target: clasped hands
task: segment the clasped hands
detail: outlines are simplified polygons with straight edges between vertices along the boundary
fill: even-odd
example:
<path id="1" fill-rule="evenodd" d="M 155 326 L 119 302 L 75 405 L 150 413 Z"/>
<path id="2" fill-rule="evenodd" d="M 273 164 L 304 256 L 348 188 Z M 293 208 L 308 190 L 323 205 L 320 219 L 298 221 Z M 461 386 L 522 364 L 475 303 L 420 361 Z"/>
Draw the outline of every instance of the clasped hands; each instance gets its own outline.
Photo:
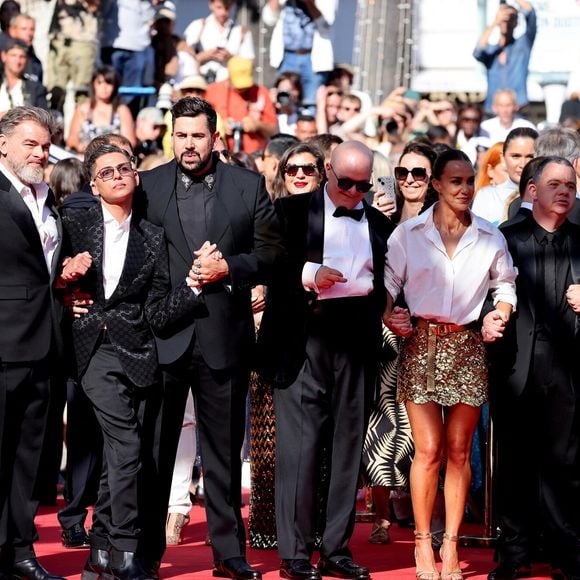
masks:
<path id="1" fill-rule="evenodd" d="M 493 342 L 502 337 L 510 315 L 506 312 L 499 309 L 495 309 L 484 316 L 481 333 L 484 342 L 489 343 Z"/>
<path id="2" fill-rule="evenodd" d="M 194 251 L 195 258 L 191 268 L 186 279 L 186 284 L 191 288 L 200 288 L 204 285 L 215 282 L 225 277 L 229 274 L 229 267 L 221 252 L 217 249 L 217 245 L 206 241 L 199 250 Z"/>
<path id="3" fill-rule="evenodd" d="M 385 325 L 388 328 L 398 336 L 405 338 L 410 337 L 414 331 L 409 311 L 407 309 L 395 306 L 390 313 L 386 313 L 383 317 L 383 321 Z"/>

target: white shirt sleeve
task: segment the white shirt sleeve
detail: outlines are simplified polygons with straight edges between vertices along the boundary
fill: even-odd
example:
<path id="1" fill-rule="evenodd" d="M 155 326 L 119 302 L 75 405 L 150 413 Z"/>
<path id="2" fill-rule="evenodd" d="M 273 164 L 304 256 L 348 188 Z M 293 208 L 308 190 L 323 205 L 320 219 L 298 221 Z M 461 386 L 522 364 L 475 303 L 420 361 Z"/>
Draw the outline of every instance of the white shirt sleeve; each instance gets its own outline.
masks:
<path id="1" fill-rule="evenodd" d="M 308 291 L 312 290 L 318 293 L 319 291 L 315 281 L 316 274 L 322 265 L 317 263 L 309 262 L 305 262 L 302 273 L 302 283 L 304 288 Z"/>
<path id="2" fill-rule="evenodd" d="M 394 302 L 404 286 L 406 277 L 406 261 L 407 261 L 405 249 L 401 239 L 403 231 L 402 228 L 396 228 L 389 238 L 387 248 L 387 253 L 385 259 L 385 271 L 384 276 L 385 286 Z"/>

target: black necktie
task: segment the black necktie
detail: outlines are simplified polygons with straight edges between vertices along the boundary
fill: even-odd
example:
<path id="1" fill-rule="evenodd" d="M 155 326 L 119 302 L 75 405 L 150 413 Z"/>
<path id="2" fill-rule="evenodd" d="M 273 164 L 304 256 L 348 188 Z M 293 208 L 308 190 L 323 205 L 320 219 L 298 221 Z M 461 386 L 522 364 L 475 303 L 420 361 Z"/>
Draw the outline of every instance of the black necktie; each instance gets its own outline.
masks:
<path id="1" fill-rule="evenodd" d="M 357 221 L 361 220 L 364 214 L 364 208 L 356 209 L 349 209 L 343 206 L 338 206 L 335 210 L 333 214 L 334 217 L 340 217 L 345 216 L 353 219 Z"/>
<path id="2" fill-rule="evenodd" d="M 557 310 L 559 301 L 557 295 L 557 287 L 556 258 L 554 239 L 554 234 L 548 232 L 544 238 L 544 275 L 545 303 L 546 313 L 550 318 L 555 315 Z"/>

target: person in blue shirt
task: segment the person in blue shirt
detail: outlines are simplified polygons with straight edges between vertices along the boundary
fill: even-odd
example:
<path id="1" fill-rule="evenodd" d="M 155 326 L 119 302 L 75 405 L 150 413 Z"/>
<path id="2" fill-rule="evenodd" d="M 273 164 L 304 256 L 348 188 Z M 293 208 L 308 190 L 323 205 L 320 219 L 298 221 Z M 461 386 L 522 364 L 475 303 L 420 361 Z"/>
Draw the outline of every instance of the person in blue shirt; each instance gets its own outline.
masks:
<path id="1" fill-rule="evenodd" d="M 524 0 L 514 0 L 518 7 L 500 2 L 499 9 L 494 20 L 483 32 L 473 53 L 474 58 L 483 64 L 487 70 L 488 89 L 485 104 L 485 112 L 491 112 L 493 95 L 498 89 L 507 88 L 513 89 L 517 96 L 517 103 L 520 108 L 528 104 L 528 98 L 526 86 L 530 56 L 537 30 L 536 14 L 531 3 Z M 526 22 L 526 32 L 517 38 L 513 38 L 518 19 L 518 8 L 523 12 Z M 499 41 L 495 44 L 490 44 L 489 40 L 495 27 L 499 28 L 500 36 Z"/>

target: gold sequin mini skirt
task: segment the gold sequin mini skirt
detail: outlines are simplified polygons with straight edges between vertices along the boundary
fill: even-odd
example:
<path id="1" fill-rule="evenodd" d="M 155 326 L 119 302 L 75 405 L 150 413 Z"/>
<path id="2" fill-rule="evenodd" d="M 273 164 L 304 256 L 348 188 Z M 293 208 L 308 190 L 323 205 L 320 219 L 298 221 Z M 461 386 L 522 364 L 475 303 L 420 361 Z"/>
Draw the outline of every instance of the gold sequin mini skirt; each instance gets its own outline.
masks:
<path id="1" fill-rule="evenodd" d="M 430 325 L 415 328 L 413 335 L 403 341 L 398 372 L 397 393 L 397 402 L 411 401 L 419 405 L 432 401 L 444 406 L 452 406 L 458 403 L 462 403 L 472 406 L 480 406 L 487 401 L 488 393 L 488 373 L 486 352 L 480 332 L 468 329 L 448 332 L 438 332 L 444 325 Z"/>

